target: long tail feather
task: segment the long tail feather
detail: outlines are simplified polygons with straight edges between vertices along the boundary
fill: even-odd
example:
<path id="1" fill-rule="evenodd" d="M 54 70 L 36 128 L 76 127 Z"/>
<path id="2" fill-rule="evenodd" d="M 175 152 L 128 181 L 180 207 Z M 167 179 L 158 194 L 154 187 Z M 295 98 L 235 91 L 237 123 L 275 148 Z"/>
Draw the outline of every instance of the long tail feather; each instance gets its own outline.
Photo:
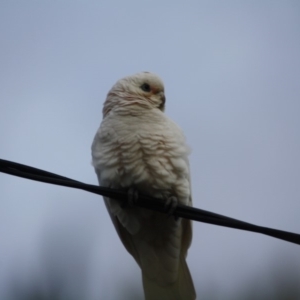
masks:
<path id="1" fill-rule="evenodd" d="M 153 281 L 146 277 L 143 272 L 143 283 L 145 295 L 145 300 L 192 300 L 196 299 L 196 294 L 192 279 L 186 262 L 185 258 L 181 257 L 179 267 L 178 278 L 176 282 L 171 285 L 166 286 L 162 286 L 158 285 L 155 281 Z"/>

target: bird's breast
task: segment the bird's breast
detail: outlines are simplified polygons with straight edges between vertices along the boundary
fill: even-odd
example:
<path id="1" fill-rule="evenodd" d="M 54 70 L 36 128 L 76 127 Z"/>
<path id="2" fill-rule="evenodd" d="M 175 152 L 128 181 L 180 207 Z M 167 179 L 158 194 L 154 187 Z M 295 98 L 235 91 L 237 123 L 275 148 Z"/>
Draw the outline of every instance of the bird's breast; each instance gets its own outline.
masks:
<path id="1" fill-rule="evenodd" d="M 151 190 L 151 195 L 155 197 L 164 197 L 168 194 L 174 193 L 178 184 L 181 186 L 181 193 L 190 194 L 188 181 L 189 171 L 187 161 L 187 156 L 188 150 L 185 144 L 184 139 L 176 130 L 172 129 L 170 125 L 163 122 L 146 122 L 143 120 L 131 120 L 126 122 L 118 120 L 107 122 L 103 122 L 97 133 L 92 147 L 93 163 L 96 168 L 99 172 L 101 184 L 117 188 L 135 187 L 146 193 Z"/>

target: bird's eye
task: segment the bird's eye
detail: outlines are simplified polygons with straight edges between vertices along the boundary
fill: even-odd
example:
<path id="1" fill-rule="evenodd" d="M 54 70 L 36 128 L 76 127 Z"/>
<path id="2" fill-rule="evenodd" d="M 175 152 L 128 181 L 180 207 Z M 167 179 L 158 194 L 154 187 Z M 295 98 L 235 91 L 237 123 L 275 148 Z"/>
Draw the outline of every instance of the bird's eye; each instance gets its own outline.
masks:
<path id="1" fill-rule="evenodd" d="M 147 83 L 143 83 L 140 87 L 143 91 L 148 92 L 152 91 L 151 90 L 151 88 L 149 84 Z"/>

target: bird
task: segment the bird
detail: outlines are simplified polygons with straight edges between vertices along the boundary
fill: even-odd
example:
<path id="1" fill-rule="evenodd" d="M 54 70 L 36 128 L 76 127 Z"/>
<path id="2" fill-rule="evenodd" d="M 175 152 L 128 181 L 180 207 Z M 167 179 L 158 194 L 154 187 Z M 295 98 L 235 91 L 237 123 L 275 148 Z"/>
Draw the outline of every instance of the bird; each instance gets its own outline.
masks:
<path id="1" fill-rule="evenodd" d="M 192 300 L 197 298 L 192 278 L 186 262 L 187 253 L 192 241 L 192 225 L 191 220 L 175 217 L 171 215 L 178 203 L 192 206 L 190 169 L 188 157 L 190 153 L 184 134 L 180 127 L 164 113 L 166 100 L 163 81 L 156 74 L 149 72 L 142 72 L 120 79 L 114 84 L 108 93 L 102 109 L 103 118 L 92 144 L 92 161 L 100 186 L 128 191 L 128 201 L 124 203 L 119 200 L 104 197 L 106 206 L 116 230 L 125 248 L 132 256 L 141 269 L 145 300 Z M 134 205 L 138 199 L 139 194 L 147 195 L 161 200 L 164 204 L 169 213 L 157 212 Z"/>

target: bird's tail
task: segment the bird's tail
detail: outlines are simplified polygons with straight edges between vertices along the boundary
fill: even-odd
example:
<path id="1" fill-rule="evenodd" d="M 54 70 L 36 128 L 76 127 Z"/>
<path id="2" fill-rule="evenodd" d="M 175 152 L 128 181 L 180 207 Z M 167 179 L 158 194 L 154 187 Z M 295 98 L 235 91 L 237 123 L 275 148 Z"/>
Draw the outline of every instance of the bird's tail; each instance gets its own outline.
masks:
<path id="1" fill-rule="evenodd" d="M 192 279 L 186 262 L 184 257 L 180 257 L 178 276 L 177 280 L 173 284 L 165 286 L 159 286 L 156 282 L 151 280 L 144 275 L 143 271 L 143 282 L 145 297 L 146 300 L 192 300 L 196 299 L 196 294 Z"/>

